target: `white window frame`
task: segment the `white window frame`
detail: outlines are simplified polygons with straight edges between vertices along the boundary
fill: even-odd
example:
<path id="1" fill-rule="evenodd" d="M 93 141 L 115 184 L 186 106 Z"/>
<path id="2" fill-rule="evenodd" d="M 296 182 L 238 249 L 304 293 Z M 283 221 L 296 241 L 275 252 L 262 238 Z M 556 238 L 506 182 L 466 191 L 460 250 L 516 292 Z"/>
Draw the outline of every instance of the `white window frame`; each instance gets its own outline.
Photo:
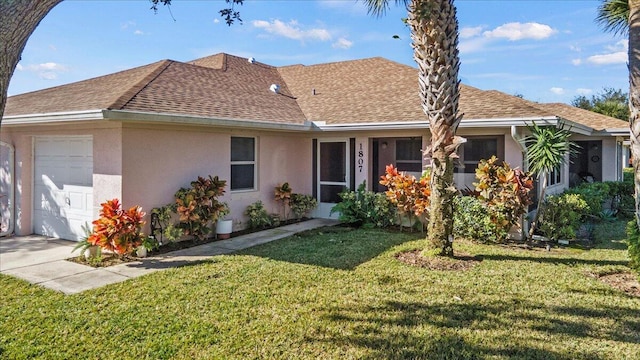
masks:
<path id="1" fill-rule="evenodd" d="M 547 174 L 547 186 L 552 186 L 557 185 L 562 183 L 562 174 L 563 172 L 561 168 L 558 168 L 553 170 Z"/>
<path id="2" fill-rule="evenodd" d="M 231 192 L 245 192 L 256 191 L 258 187 L 258 181 L 257 177 L 258 171 L 258 138 L 250 136 L 231 136 L 230 145 L 230 175 L 229 188 Z M 235 165 L 253 165 L 253 187 L 251 188 L 234 189 L 233 186 L 231 172 Z M 253 153 L 254 155 L 252 161 L 232 161 L 231 159 L 233 158 L 231 153 L 233 149 L 232 143 L 234 138 L 249 139 L 253 139 L 254 143 Z"/>

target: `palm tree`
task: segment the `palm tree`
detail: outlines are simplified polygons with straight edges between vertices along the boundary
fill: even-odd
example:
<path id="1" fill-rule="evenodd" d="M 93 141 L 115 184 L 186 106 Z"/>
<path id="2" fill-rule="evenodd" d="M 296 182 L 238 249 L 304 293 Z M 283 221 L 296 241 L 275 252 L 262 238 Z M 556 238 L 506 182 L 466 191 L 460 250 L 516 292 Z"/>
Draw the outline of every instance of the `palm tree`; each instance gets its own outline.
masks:
<path id="1" fill-rule="evenodd" d="M 640 0 L 607 0 L 599 7 L 596 21 L 603 26 L 606 31 L 614 32 L 614 34 L 628 34 L 629 43 L 628 50 L 629 81 L 630 85 L 629 98 L 630 115 L 629 120 L 630 123 L 632 164 L 634 171 L 636 222 L 640 228 Z"/>
<path id="2" fill-rule="evenodd" d="M 414 50 L 414 59 L 418 65 L 419 74 L 418 79 L 420 96 L 423 109 L 429 121 L 431 133 L 431 144 L 424 155 L 431 158 L 431 205 L 429 215 L 428 235 L 431 245 L 430 254 L 433 250 L 440 255 L 453 256 L 453 201 L 456 193 L 453 177 L 453 160 L 457 149 L 465 140 L 454 135 L 463 116 L 458 113 L 459 87 L 458 73 L 460 63 L 458 53 L 458 24 L 455 7 L 452 0 L 396 0 L 397 5 L 401 2 L 408 6 L 407 24 L 411 30 L 412 46 Z M 382 14 L 389 7 L 389 0 L 364 0 L 370 12 L 376 15 Z"/>
<path id="3" fill-rule="evenodd" d="M 526 148 L 526 155 L 530 171 L 537 175 L 540 185 L 540 193 L 538 199 L 538 205 L 536 214 L 531 224 L 527 240 L 531 241 L 541 213 L 547 186 L 547 176 L 554 171 L 559 171 L 562 165 L 566 163 L 567 159 L 567 155 L 574 153 L 577 145 L 569 140 L 571 132 L 563 128 L 562 123 L 557 127 L 546 126 L 542 127 L 533 123 L 529 128 L 530 134 L 523 139 L 523 144 Z"/>

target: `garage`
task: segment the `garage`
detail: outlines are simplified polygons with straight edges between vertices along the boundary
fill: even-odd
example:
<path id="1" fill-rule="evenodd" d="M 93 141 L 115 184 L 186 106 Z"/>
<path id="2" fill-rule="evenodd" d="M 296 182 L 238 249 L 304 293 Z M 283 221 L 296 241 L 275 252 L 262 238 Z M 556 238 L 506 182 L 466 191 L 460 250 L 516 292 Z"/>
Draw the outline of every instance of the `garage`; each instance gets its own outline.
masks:
<path id="1" fill-rule="evenodd" d="M 78 241 L 84 236 L 83 225 L 90 224 L 94 217 L 93 212 L 93 140 L 91 136 L 51 136 L 49 137 L 36 137 L 34 144 L 34 206 L 33 215 L 34 233 L 46 236 Z"/>

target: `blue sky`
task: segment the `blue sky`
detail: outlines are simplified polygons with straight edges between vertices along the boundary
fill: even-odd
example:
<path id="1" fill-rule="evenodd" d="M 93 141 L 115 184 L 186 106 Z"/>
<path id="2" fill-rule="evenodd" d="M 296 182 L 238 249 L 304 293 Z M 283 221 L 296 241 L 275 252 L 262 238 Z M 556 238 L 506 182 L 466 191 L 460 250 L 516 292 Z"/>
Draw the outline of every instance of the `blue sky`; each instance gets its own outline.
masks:
<path id="1" fill-rule="evenodd" d="M 240 7 L 243 23 L 228 27 L 217 14 L 225 2 L 174 0 L 170 9 L 163 7 L 154 15 L 147 1 L 93 1 L 65 0 L 42 21 L 29 41 L 9 86 L 9 94 L 13 95 L 99 76 L 165 59 L 186 61 L 221 52 L 247 57 L 272 65 L 312 64 L 380 56 L 414 67 L 408 30 L 401 21 L 407 11 L 401 6 L 392 6 L 382 18 L 369 16 L 363 4 L 352 0 L 248 0 Z M 487 90 L 494 89 L 510 94 L 521 94 L 529 100 L 544 102 L 569 102 L 577 96 L 597 94 L 607 87 L 628 90 L 626 39 L 605 33 L 594 22 L 599 1 L 564 0 L 515 0 L 507 1 L 457 0 L 460 36 L 461 79 L 463 83 Z"/>

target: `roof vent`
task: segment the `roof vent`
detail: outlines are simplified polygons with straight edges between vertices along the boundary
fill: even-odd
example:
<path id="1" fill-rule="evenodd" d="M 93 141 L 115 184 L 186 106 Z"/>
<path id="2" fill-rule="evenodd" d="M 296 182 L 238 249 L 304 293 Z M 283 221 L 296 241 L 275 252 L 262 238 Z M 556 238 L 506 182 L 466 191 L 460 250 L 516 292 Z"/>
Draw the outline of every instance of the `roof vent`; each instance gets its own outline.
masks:
<path id="1" fill-rule="evenodd" d="M 249 57 L 248 60 L 248 62 L 252 64 L 255 63 L 255 58 L 253 57 Z"/>
<path id="2" fill-rule="evenodd" d="M 270 86 L 270 90 L 275 93 L 278 94 L 279 94 L 280 90 L 280 85 L 276 84 L 273 84 Z"/>

